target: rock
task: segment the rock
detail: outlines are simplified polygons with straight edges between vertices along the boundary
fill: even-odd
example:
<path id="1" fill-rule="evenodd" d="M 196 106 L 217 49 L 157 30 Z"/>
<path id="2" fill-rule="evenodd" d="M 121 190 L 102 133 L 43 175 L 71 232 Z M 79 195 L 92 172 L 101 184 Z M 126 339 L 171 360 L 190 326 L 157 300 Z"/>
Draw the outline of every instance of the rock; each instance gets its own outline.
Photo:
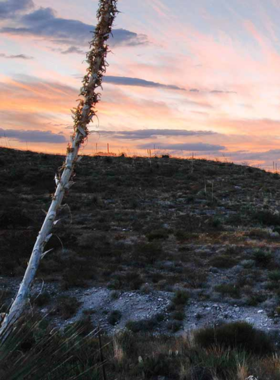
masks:
<path id="1" fill-rule="evenodd" d="M 255 320 L 253 318 L 249 317 L 247 317 L 246 320 L 248 323 L 251 323 Z"/>

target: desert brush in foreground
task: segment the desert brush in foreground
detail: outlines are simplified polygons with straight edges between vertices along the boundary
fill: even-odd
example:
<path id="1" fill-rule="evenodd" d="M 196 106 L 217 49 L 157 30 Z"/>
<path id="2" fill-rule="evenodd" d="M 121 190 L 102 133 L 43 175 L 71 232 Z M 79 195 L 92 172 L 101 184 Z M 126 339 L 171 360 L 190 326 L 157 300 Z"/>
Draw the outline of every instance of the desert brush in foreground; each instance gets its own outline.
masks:
<path id="1" fill-rule="evenodd" d="M 101 380 L 105 371 L 108 379 L 123 380 L 159 379 L 176 380 L 278 380 L 280 375 L 280 360 L 279 353 L 269 336 L 244 322 L 240 322 L 222 325 L 215 328 L 206 328 L 195 331 L 190 335 L 175 337 L 145 334 L 135 334 L 127 330 L 121 331 L 113 337 L 103 336 L 101 348 L 98 336 L 98 330 L 92 326 L 88 318 L 83 319 L 67 327 L 63 332 L 49 326 L 46 320 L 34 315 L 25 315 L 16 326 L 13 334 L 8 337 L 0 349 L 0 378 L 7 380 L 74 380 L 78 379 L 89 380 Z"/>

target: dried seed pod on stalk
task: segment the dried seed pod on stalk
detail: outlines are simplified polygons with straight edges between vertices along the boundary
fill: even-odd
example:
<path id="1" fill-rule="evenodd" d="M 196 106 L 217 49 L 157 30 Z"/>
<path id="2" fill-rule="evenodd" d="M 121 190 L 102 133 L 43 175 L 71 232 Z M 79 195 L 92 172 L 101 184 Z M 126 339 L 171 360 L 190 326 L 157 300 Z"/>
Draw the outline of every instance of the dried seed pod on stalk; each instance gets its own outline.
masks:
<path id="1" fill-rule="evenodd" d="M 51 232 L 56 220 L 57 211 L 61 205 L 65 193 L 74 182 L 71 181 L 75 164 L 78 158 L 79 149 L 89 134 L 88 125 L 96 114 L 95 107 L 100 99 L 100 95 L 96 90 L 102 85 L 102 78 L 107 68 L 106 58 L 108 51 L 107 41 L 112 31 L 113 22 L 117 13 L 117 0 L 100 0 L 97 14 L 98 22 L 94 33 L 94 37 L 90 44 L 90 50 L 87 57 L 88 66 L 87 73 L 84 77 L 80 94 L 83 98 L 79 100 L 78 106 L 72 111 L 74 123 L 74 132 L 67 150 L 67 154 L 65 162 L 62 167 L 59 174 L 56 178 L 57 187 L 47 214 L 34 246 L 27 268 L 16 297 L 8 313 L 3 320 L 0 330 L 0 341 L 5 339 L 11 330 L 11 328 L 23 311 L 29 296 L 30 290 L 33 282 L 41 259 L 44 255 L 44 248 L 51 237 Z"/>

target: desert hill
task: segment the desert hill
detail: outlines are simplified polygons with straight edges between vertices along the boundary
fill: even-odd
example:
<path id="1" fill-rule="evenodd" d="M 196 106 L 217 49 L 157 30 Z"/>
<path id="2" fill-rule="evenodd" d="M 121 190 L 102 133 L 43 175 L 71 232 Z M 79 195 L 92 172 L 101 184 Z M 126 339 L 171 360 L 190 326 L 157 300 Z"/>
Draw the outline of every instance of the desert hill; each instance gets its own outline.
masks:
<path id="1" fill-rule="evenodd" d="M 126 325 L 133 331 L 150 330 L 174 333 L 222 320 L 246 320 L 265 330 L 277 327 L 280 322 L 280 234 L 279 202 L 280 198 L 280 175 L 254 168 L 216 161 L 168 158 L 116 157 L 84 156 L 76 168 L 75 184 L 65 198 L 53 236 L 47 248 L 52 250 L 42 261 L 34 288 L 33 305 L 42 311 L 48 312 L 55 322 L 63 324 L 65 319 L 71 321 L 85 314 L 101 324 L 107 332 Z M 1 296 L 4 310 L 15 292 L 23 274 L 36 237 L 55 189 L 54 174 L 63 162 L 63 156 L 0 148 L 0 241 L 1 251 L 0 262 Z"/>

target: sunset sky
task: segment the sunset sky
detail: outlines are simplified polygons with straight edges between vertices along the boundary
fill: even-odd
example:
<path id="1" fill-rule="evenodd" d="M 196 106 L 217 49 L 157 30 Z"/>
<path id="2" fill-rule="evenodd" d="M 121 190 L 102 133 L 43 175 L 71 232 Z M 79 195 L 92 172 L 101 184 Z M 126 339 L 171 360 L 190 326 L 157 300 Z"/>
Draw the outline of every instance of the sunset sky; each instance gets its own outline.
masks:
<path id="1" fill-rule="evenodd" d="M 269 168 L 280 158 L 280 0 L 119 0 L 118 6 L 120 13 L 115 21 L 114 36 L 110 41 L 111 52 L 108 56 L 109 67 L 104 82 L 101 102 L 98 106 L 98 117 L 90 127 L 92 132 L 82 152 L 92 155 L 96 150 L 104 152 L 109 142 L 111 151 L 147 155 L 147 149 L 153 149 L 154 153 L 169 153 L 175 156 L 188 157 L 193 154 L 197 157 L 215 158 Z M 76 105 L 82 78 L 87 66 L 84 61 L 96 20 L 97 0 L 0 0 L 0 112 L 1 116 L 0 133 L 0 146 L 60 153 L 64 153 L 72 128 L 71 109 Z"/>

